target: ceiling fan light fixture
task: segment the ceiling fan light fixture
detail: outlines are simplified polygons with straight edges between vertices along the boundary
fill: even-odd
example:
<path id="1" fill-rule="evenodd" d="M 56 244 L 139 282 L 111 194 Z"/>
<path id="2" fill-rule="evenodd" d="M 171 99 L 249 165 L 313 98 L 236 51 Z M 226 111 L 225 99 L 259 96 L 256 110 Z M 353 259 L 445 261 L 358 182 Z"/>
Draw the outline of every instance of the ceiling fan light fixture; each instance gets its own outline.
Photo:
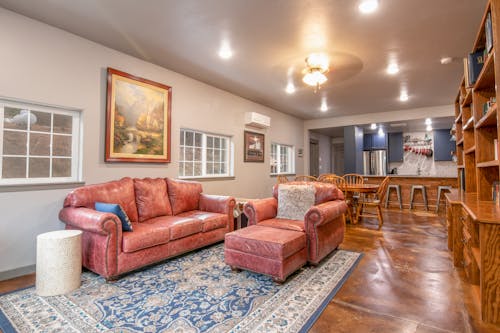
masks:
<path id="1" fill-rule="evenodd" d="M 303 82 L 310 86 L 315 87 L 315 93 L 319 88 L 323 84 L 328 80 L 325 74 L 329 69 L 329 62 L 328 58 L 325 54 L 321 53 L 314 53 L 305 58 L 306 66 L 303 72 L 304 74 L 303 78 Z"/>
<path id="2" fill-rule="evenodd" d="M 374 12 L 378 8 L 379 2 L 378 0 L 362 0 L 359 4 L 358 9 L 364 14 L 369 14 Z"/>

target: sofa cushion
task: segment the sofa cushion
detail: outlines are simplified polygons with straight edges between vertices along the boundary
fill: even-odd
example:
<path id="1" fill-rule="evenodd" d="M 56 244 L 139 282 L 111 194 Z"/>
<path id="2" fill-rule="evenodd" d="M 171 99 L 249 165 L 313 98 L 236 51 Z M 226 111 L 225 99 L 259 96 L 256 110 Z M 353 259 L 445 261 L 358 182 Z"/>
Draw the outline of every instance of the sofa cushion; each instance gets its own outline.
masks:
<path id="1" fill-rule="evenodd" d="M 315 200 L 315 190 L 314 186 L 307 184 L 295 185 L 279 184 L 278 189 L 278 211 L 276 218 L 296 220 L 303 220 L 306 213 L 314 204 Z"/>
<path id="2" fill-rule="evenodd" d="M 276 228 L 281 229 L 305 232 L 305 228 L 304 221 L 302 220 L 280 219 L 282 218 L 273 218 L 271 219 L 264 220 L 258 223 L 259 226 L 264 226 Z"/>
<path id="3" fill-rule="evenodd" d="M 187 217 L 175 216 L 162 216 L 141 222 L 145 224 L 150 224 L 166 226 L 170 229 L 170 240 L 174 240 L 189 236 L 198 233 L 202 231 L 203 224 L 201 220 Z"/>
<path id="4" fill-rule="evenodd" d="M 200 195 L 202 191 L 202 186 L 199 182 L 176 180 L 167 178 L 167 188 L 171 206 L 173 214 L 176 215 L 180 214 L 180 213 L 198 209 L 199 205 Z"/>
<path id="5" fill-rule="evenodd" d="M 133 223 L 134 232 L 130 233 L 123 233 L 123 237 L 122 246 L 123 252 L 129 253 L 167 243 L 170 239 L 170 225 L 160 221 L 157 223 Z"/>
<path id="6" fill-rule="evenodd" d="M 294 181 L 292 182 L 287 182 L 286 185 L 310 185 L 314 186 L 315 190 L 315 205 L 317 205 L 328 201 L 337 200 L 344 200 L 344 196 L 342 190 L 338 189 L 336 185 L 330 183 L 314 182 Z M 273 188 L 273 196 L 278 200 L 278 189 L 280 184 L 275 184 Z"/>
<path id="7" fill-rule="evenodd" d="M 137 208 L 135 199 L 134 184 L 132 179 L 128 177 L 115 181 L 111 181 L 106 183 L 91 185 L 87 185 L 76 189 L 67 195 L 64 202 L 64 207 L 84 207 L 92 209 L 95 209 L 95 202 L 114 203 L 119 204 L 132 222 L 137 222 L 138 220 Z"/>
<path id="8" fill-rule="evenodd" d="M 178 216 L 182 217 L 186 217 L 193 218 L 201 220 L 203 224 L 202 231 L 206 232 L 220 228 L 225 228 L 228 222 L 228 218 L 226 214 L 214 213 L 197 210 L 193 210 L 179 214 Z"/>
<path id="9" fill-rule="evenodd" d="M 133 231 L 133 228 L 131 223 L 127 215 L 123 209 L 119 204 L 115 204 L 107 203 L 96 202 L 95 205 L 95 209 L 98 211 L 103 212 L 107 212 L 115 214 L 120 219 L 122 226 L 122 230 L 125 231 Z"/>
<path id="10" fill-rule="evenodd" d="M 138 212 L 138 218 L 140 222 L 156 217 L 166 215 L 172 215 L 172 211 L 167 193 L 167 185 L 164 179 L 160 178 L 145 178 L 143 179 L 134 179 L 134 184 L 137 208 Z"/>

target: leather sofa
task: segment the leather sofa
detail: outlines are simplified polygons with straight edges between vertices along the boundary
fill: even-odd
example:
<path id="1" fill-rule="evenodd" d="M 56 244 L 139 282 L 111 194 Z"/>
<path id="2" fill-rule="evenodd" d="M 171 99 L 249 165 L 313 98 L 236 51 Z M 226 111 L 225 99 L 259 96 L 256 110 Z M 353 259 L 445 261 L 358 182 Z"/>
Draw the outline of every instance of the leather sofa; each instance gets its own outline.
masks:
<path id="1" fill-rule="evenodd" d="M 342 191 L 332 184 L 317 182 L 288 182 L 287 185 L 312 184 L 315 189 L 315 196 L 314 205 L 306 213 L 303 220 L 296 220 L 277 218 L 278 208 L 278 183 L 273 188 L 273 197 L 250 201 L 245 204 L 244 210 L 245 214 L 248 218 L 248 224 L 304 232 L 307 240 L 307 261 L 311 264 L 316 265 L 326 256 L 338 247 L 342 242 L 344 238 L 345 228 L 345 214 L 347 210 L 347 206 Z"/>
<path id="2" fill-rule="evenodd" d="M 155 178 L 134 179 L 127 177 L 116 181 L 80 187 L 68 194 L 64 201 L 64 207 L 59 214 L 60 220 L 66 224 L 66 229 L 77 229 L 83 231 L 82 240 L 83 266 L 107 279 L 114 279 L 120 275 L 183 253 L 209 245 L 223 240 L 226 233 L 233 230 L 233 210 L 236 202 L 232 197 L 203 194 L 201 183 L 171 179 Z M 116 214 L 95 211 L 95 202 L 113 203 L 118 204 L 123 208 L 131 223 L 133 231 L 122 231 L 122 223 Z"/>

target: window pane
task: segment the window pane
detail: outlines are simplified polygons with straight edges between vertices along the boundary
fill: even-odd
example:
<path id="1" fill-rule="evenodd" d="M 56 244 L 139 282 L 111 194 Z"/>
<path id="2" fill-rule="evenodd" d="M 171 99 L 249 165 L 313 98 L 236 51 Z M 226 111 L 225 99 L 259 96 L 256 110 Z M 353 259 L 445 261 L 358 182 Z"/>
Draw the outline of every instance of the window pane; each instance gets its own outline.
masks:
<path id="1" fill-rule="evenodd" d="M 198 147 L 202 147 L 202 134 L 200 133 L 195 133 L 195 146 Z"/>
<path id="2" fill-rule="evenodd" d="M 221 153 L 220 155 L 220 150 L 216 149 L 214 152 L 214 160 L 215 162 L 219 162 L 220 160 Z"/>
<path id="3" fill-rule="evenodd" d="M 193 152 L 193 148 L 185 148 L 185 161 L 193 161 L 194 156 Z"/>
<path id="4" fill-rule="evenodd" d="M 184 162 L 179 162 L 179 176 L 184 176 Z"/>
<path id="5" fill-rule="evenodd" d="M 32 111 L 31 121 L 31 125 L 30 129 L 33 131 L 37 131 L 50 132 L 51 130 L 51 113 L 44 112 Z"/>
<path id="6" fill-rule="evenodd" d="M 179 155 L 179 159 L 180 161 L 184 161 L 185 160 L 185 156 L 184 155 L 185 149 L 184 147 L 180 147 Z"/>
<path id="7" fill-rule="evenodd" d="M 72 132 L 72 116 L 58 114 L 54 114 L 54 126 L 53 131 L 56 133 L 71 134 Z"/>
<path id="8" fill-rule="evenodd" d="M 190 131 L 187 131 L 186 134 L 186 141 L 185 145 L 188 146 L 193 146 L 194 140 L 194 133 Z"/>
<path id="9" fill-rule="evenodd" d="M 226 162 L 225 164 L 224 162 L 221 166 L 221 174 L 226 174 L 227 172 Z"/>
<path id="10" fill-rule="evenodd" d="M 227 142 L 228 140 L 224 138 L 221 138 L 220 140 L 221 146 L 220 144 L 221 149 L 227 149 Z"/>
<path id="11" fill-rule="evenodd" d="M 213 174 L 213 164 L 212 162 L 208 162 L 207 164 L 206 171 L 207 174 Z"/>
<path id="12" fill-rule="evenodd" d="M 27 132 L 14 132 L 5 130 L 3 138 L 3 155 L 26 155 L 27 153 L 26 145 L 27 139 Z"/>
<path id="13" fill-rule="evenodd" d="M 220 138 L 216 137 L 214 139 L 214 148 L 220 148 Z"/>
<path id="14" fill-rule="evenodd" d="M 202 174 L 202 163 L 200 162 L 195 162 L 194 165 L 194 175 L 197 176 L 201 176 Z"/>
<path id="15" fill-rule="evenodd" d="M 185 163 L 185 176 L 193 176 L 193 163 L 189 162 L 187 163 Z"/>
<path id="16" fill-rule="evenodd" d="M 54 158 L 52 161 L 52 176 L 55 177 L 70 177 L 71 175 L 71 159 Z"/>
<path id="17" fill-rule="evenodd" d="M 26 158 L 22 157 L 4 157 L 2 161 L 3 165 L 2 172 L 2 178 L 26 178 Z"/>
<path id="18" fill-rule="evenodd" d="M 194 156 L 195 161 L 201 161 L 202 159 L 202 148 L 194 148 L 195 155 Z"/>
<path id="19" fill-rule="evenodd" d="M 50 176 L 50 159 L 48 158 L 30 158 L 29 161 L 29 178 L 45 178 Z"/>
<path id="20" fill-rule="evenodd" d="M 213 161 L 214 159 L 214 153 L 213 149 L 208 149 L 207 152 L 207 158 L 206 156 L 207 161 Z"/>
<path id="21" fill-rule="evenodd" d="M 213 148 L 213 137 L 209 136 L 207 136 L 207 148 Z"/>
<path id="22" fill-rule="evenodd" d="M 50 134 L 31 133 L 30 136 L 30 142 L 29 147 L 30 155 L 47 156 L 51 155 L 50 154 Z"/>
<path id="23" fill-rule="evenodd" d="M 12 129 L 27 130 L 28 119 L 35 117 L 32 115 L 30 115 L 28 110 L 22 110 L 18 108 L 4 107 L 4 128 L 8 129 Z"/>
<path id="24" fill-rule="evenodd" d="M 71 156 L 72 150 L 72 140 L 71 136 L 67 136 L 55 135 L 53 137 L 53 155 L 56 156 Z"/>

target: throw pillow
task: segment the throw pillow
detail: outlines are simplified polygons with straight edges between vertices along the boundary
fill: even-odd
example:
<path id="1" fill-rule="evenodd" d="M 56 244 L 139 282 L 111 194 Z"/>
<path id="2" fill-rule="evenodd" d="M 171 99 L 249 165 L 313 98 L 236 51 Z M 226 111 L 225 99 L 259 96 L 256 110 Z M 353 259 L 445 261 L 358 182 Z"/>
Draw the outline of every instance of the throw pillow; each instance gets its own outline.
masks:
<path id="1" fill-rule="evenodd" d="M 138 212 L 139 223 L 158 216 L 172 215 L 172 211 L 167 194 L 167 184 L 163 178 L 145 178 L 141 179 L 134 179 L 135 196 Z"/>
<path id="2" fill-rule="evenodd" d="M 278 189 L 278 211 L 277 218 L 296 220 L 304 220 L 304 217 L 309 208 L 313 206 L 315 202 L 315 189 L 313 185 L 295 185 L 279 184 Z"/>
<path id="3" fill-rule="evenodd" d="M 133 231 L 132 225 L 127 215 L 121 206 L 122 205 L 109 203 L 96 202 L 95 205 L 95 210 L 102 212 L 106 212 L 115 214 L 120 220 L 122 224 L 122 230 L 125 231 Z"/>

